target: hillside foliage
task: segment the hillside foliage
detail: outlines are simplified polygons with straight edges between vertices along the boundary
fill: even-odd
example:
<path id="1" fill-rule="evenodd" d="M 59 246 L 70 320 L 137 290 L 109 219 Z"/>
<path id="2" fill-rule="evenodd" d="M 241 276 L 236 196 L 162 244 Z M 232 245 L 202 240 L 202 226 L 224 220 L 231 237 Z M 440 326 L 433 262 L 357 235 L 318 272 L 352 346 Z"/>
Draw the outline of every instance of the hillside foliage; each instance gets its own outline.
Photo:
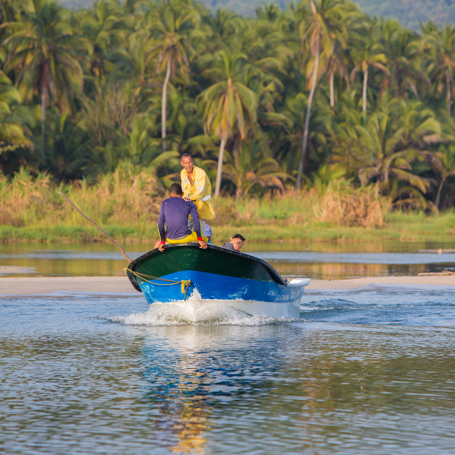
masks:
<path id="1" fill-rule="evenodd" d="M 419 30 L 420 23 L 424 23 L 431 21 L 441 26 L 447 24 L 455 24 L 455 0 L 404 0 L 400 1 L 392 0 L 354 0 L 360 7 L 364 13 L 373 16 L 389 18 L 398 20 L 403 26 L 408 27 L 416 31 Z M 250 0 L 246 1 L 242 0 L 198 0 L 205 6 L 215 13 L 217 9 L 226 9 L 242 16 L 254 16 L 257 8 L 269 4 L 273 4 L 284 10 L 288 8 L 292 0 Z M 61 5 L 73 9 L 88 8 L 93 5 L 94 0 L 60 0 Z"/>

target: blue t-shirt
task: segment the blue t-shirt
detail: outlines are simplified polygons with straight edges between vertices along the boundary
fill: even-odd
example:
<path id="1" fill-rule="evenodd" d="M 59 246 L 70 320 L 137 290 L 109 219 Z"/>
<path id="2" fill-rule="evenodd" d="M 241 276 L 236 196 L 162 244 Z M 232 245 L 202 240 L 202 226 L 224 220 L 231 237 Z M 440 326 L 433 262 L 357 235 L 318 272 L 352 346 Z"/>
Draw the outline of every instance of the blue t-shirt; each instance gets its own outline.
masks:
<path id="1" fill-rule="evenodd" d="M 190 213 L 194 222 L 194 227 L 198 238 L 201 238 L 200 223 L 199 218 L 195 204 L 190 201 L 186 201 L 182 198 L 178 197 L 171 197 L 162 202 L 158 221 L 158 225 L 161 241 L 165 241 L 166 237 L 170 239 L 178 239 L 190 235 L 191 231 L 188 227 L 188 220 Z M 166 225 L 166 236 L 165 233 L 165 223 Z"/>

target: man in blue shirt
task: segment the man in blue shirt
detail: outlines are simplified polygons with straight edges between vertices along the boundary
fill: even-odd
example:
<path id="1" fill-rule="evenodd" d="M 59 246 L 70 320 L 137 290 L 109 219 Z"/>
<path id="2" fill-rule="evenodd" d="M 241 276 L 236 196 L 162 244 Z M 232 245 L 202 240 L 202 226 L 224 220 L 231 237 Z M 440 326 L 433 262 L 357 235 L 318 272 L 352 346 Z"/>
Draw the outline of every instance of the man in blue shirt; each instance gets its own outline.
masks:
<path id="1" fill-rule="evenodd" d="M 158 227 L 160 235 L 160 240 L 155 245 L 155 249 L 158 245 L 159 250 L 163 252 L 166 241 L 170 244 L 178 244 L 194 242 L 199 242 L 201 248 L 206 250 L 207 244 L 201 234 L 199 215 L 198 215 L 196 206 L 193 202 L 184 200 L 181 184 L 175 183 L 169 189 L 170 197 L 162 202 L 158 222 Z M 190 213 L 194 222 L 195 233 L 188 228 L 188 218 Z"/>

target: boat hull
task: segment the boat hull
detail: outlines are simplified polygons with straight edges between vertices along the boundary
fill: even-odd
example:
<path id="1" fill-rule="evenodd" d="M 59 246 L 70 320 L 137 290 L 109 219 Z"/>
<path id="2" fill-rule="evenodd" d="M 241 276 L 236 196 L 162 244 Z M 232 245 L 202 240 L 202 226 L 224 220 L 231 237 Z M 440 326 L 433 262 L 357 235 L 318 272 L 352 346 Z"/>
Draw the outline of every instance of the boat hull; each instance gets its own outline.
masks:
<path id="1" fill-rule="evenodd" d="M 171 281 L 179 282 L 183 280 L 190 280 L 191 284 L 186 291 L 186 296 L 182 295 L 181 285 L 161 285 L 157 280 L 142 281 L 139 286 L 150 304 L 161 302 L 174 302 L 193 297 L 204 301 L 208 300 L 222 302 L 230 301 L 229 306 L 249 314 L 262 315 L 273 317 L 298 318 L 300 311 L 300 302 L 304 291 L 304 287 L 310 280 L 303 280 L 298 284 L 285 286 L 272 282 L 265 282 L 233 277 L 218 275 L 190 270 L 183 271 L 161 277 Z"/>
<path id="2" fill-rule="evenodd" d="M 226 305 L 252 315 L 275 317 L 298 318 L 300 313 L 300 303 L 305 287 L 311 281 L 307 279 L 294 280 L 288 283 L 266 262 L 249 255 L 210 245 L 207 250 L 200 249 L 198 243 L 166 247 L 163 253 L 153 250 L 132 262 L 127 269 L 128 276 L 134 287 L 143 293 L 150 304 L 178 302 L 188 299 Z"/>

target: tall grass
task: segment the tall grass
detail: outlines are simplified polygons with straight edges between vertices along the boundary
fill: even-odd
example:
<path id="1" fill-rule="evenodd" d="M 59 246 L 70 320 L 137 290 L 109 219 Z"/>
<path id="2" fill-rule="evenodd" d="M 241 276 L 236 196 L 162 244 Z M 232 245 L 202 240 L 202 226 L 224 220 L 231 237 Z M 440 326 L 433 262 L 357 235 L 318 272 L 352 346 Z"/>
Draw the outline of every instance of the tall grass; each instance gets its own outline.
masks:
<path id="1" fill-rule="evenodd" d="M 291 192 L 281 195 L 270 195 L 260 199 L 251 199 L 242 201 L 237 207 L 238 217 L 244 223 L 268 223 L 273 220 L 277 225 L 295 226 L 318 222 L 331 224 L 341 227 L 359 226 L 364 227 L 384 227 L 384 217 L 389 209 L 386 199 L 374 197 L 373 188 L 353 188 L 346 182 L 337 181 L 329 185 L 325 192 L 320 193 L 314 188 L 304 190 L 299 193 Z"/>
<path id="2" fill-rule="evenodd" d="M 45 172 L 33 178 L 28 169 L 22 169 L 10 179 L 0 174 L 0 241 L 6 242 L 22 240 L 33 241 L 95 241 L 104 240 L 102 234 L 85 220 L 58 194 L 63 191 L 82 211 L 101 225 L 113 236 L 124 241 L 148 240 L 156 238 L 156 226 L 161 202 L 167 195 L 152 171 L 123 162 L 115 172 L 106 175 L 90 186 L 84 181 L 76 181 L 68 185 L 56 184 Z M 310 241 L 358 241 L 378 238 L 413 239 L 438 235 L 455 236 L 455 224 L 451 213 L 429 217 L 422 213 L 392 212 L 386 200 L 375 196 L 370 188 L 354 189 L 346 181 L 329 184 L 326 191 L 321 193 L 314 189 L 306 189 L 298 193 L 270 194 L 259 199 L 253 197 L 237 201 L 229 197 L 220 197 L 215 201 L 217 218 L 211 221 L 217 240 L 228 239 L 234 232 L 242 232 L 251 240 L 298 239 Z"/>
<path id="3" fill-rule="evenodd" d="M 58 185 L 52 182 L 49 174 L 43 173 L 34 178 L 27 169 L 23 168 L 11 180 L 0 174 L 0 225 L 7 225 L 17 227 L 33 225 L 39 225 L 43 226 L 56 224 L 70 226 L 84 225 L 84 220 L 66 202 L 60 195 L 60 191 L 67 195 L 83 212 L 101 224 L 137 225 L 151 222 L 159 210 L 162 193 L 156 179 L 152 173 L 124 162 L 115 172 L 105 175 L 94 185 L 88 186 L 85 181 L 77 181 L 68 185 Z"/>
<path id="4" fill-rule="evenodd" d="M 375 197 L 373 187 L 369 187 L 354 189 L 347 182 L 337 181 L 329 185 L 326 193 L 320 198 L 318 206 L 315 206 L 316 216 L 319 221 L 333 223 L 339 226 L 384 227 L 384 215 L 390 208 L 388 201 L 386 199 Z"/>

